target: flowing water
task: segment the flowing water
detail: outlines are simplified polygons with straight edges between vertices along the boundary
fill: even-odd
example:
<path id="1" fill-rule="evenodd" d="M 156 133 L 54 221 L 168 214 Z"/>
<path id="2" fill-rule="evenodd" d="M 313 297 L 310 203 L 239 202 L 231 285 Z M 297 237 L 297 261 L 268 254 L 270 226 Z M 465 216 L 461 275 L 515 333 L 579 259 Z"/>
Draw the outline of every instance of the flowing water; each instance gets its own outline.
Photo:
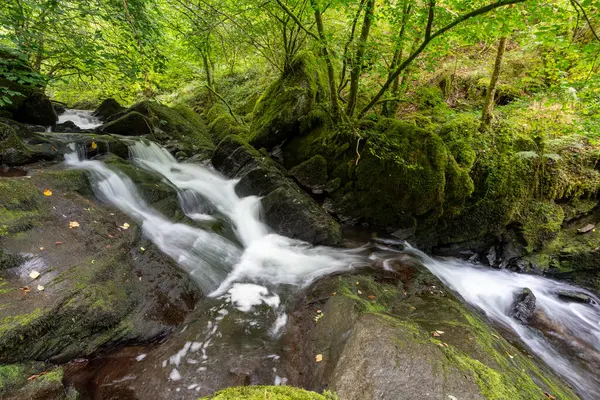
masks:
<path id="1" fill-rule="evenodd" d="M 179 192 L 180 207 L 190 219 L 199 222 L 195 226 L 171 221 L 150 207 L 140 195 L 132 181 L 122 173 L 99 161 L 80 159 L 76 151 L 64 157 L 68 166 L 88 170 L 91 174 L 95 192 L 101 199 L 118 207 L 141 225 L 143 233 L 193 277 L 202 289 L 217 301 L 226 303 L 250 317 L 244 322 L 252 326 L 257 323 L 252 319 L 266 307 L 274 311 L 268 332 L 275 337 L 286 324 L 286 312 L 282 296 L 313 281 L 319 277 L 336 272 L 347 271 L 378 258 L 384 261 L 399 256 L 389 248 L 381 247 L 379 252 L 368 255 L 364 247 L 353 250 L 314 246 L 273 233 L 261 220 L 260 198 L 254 196 L 240 197 L 235 193 L 236 180 L 229 180 L 210 168 L 193 164 L 179 163 L 162 147 L 148 141 L 133 141 L 130 146 L 132 161 L 142 168 L 158 173 Z M 434 259 L 406 244 L 405 251 L 420 261 L 466 301 L 482 310 L 491 320 L 515 332 L 526 346 L 575 386 L 584 398 L 594 399 L 600 386 L 600 380 L 595 372 L 600 364 L 600 311 L 597 298 L 582 289 L 541 277 L 490 269 L 453 259 Z M 514 294 L 527 286 L 537 298 L 538 320 L 545 325 L 542 330 L 526 326 L 509 316 Z M 214 321 L 209 321 L 203 341 L 188 340 L 174 357 L 178 368 L 182 357 L 194 350 L 204 352 L 214 336 L 218 325 L 229 312 L 220 306 L 213 306 Z M 596 301 L 589 304 L 567 302 L 559 299 L 557 292 L 563 290 L 583 292 Z M 215 220 L 223 221 L 235 234 L 228 238 L 202 226 Z M 178 369 L 173 367 L 171 380 L 179 381 L 183 379 Z M 197 383 L 191 383 L 189 387 L 199 387 Z"/>
<path id="2" fill-rule="evenodd" d="M 58 117 L 58 123 L 61 124 L 70 121 L 74 123 L 81 129 L 93 129 L 103 124 L 99 119 L 93 116 L 91 111 L 86 110 L 68 109 Z"/>

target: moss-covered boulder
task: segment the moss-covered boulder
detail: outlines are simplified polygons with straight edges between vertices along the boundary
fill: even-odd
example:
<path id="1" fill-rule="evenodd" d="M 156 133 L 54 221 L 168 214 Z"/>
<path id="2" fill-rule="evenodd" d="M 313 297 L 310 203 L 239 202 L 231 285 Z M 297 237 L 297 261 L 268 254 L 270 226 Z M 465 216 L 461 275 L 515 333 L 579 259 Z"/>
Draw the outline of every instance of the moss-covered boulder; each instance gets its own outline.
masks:
<path id="1" fill-rule="evenodd" d="M 105 100 L 94 110 L 93 115 L 103 121 L 116 114 L 124 111 L 124 107 L 123 107 L 114 99 L 110 98 Z"/>
<path id="2" fill-rule="evenodd" d="M 293 62 L 289 70 L 270 86 L 266 90 L 258 101 L 253 112 L 253 118 L 248 139 L 251 144 L 258 148 L 263 147 L 269 149 L 301 133 L 301 123 L 324 95 L 324 81 L 321 75 L 321 68 L 318 62 L 311 53 L 302 53 Z"/>
<path id="3" fill-rule="evenodd" d="M 44 95 L 42 85 L 44 80 L 40 74 L 35 72 L 29 67 L 26 56 L 4 48 L 0 48 L 0 93 L 7 101 L 0 107 L 0 111 L 4 111 L 8 113 L 5 117 L 14 118 L 21 122 L 35 125 L 52 126 L 57 120 L 57 116 L 48 97 Z"/>
<path id="4" fill-rule="evenodd" d="M 352 400 L 413 398 L 450 399 L 545 399 L 545 393 L 563 399 L 577 399 L 577 395 L 542 363 L 525 354 L 505 340 L 479 316 L 465 306 L 436 278 L 423 267 L 398 261 L 388 264 L 389 271 L 323 279 L 298 296 L 301 300 L 290 317 L 290 323 L 286 340 L 300 346 L 288 356 L 291 363 L 299 369 L 289 383 L 319 392 L 326 388 L 337 394 L 340 398 Z"/>
<path id="5" fill-rule="evenodd" d="M 296 238 L 315 244 L 337 244 L 341 239 L 341 231 L 339 225 L 309 196 L 296 185 L 275 162 L 252 147 L 239 136 L 228 136 L 219 144 L 212 158 L 212 162 L 216 169 L 231 178 L 239 178 L 240 181 L 236 187 L 236 192 L 241 196 L 255 195 L 263 197 L 262 201 L 265 212 L 266 223 L 276 232 L 289 237 Z"/>
<path id="6" fill-rule="evenodd" d="M 224 138 L 229 135 L 235 134 L 243 136 L 247 136 L 249 131 L 247 126 L 241 125 L 229 112 L 224 106 L 219 103 L 214 105 L 206 112 L 205 117 L 209 123 L 208 130 L 211 137 L 215 143 L 219 143 Z"/>
<path id="7" fill-rule="evenodd" d="M 31 151 L 17 135 L 16 131 L 9 125 L 0 122 L 0 165 L 5 164 L 5 165 L 14 166 L 26 164 L 35 160 Z"/>
<path id="8" fill-rule="evenodd" d="M 316 194 L 322 193 L 328 180 L 327 169 L 327 161 L 322 155 L 315 155 L 315 156 L 291 169 L 290 174 L 297 180 L 300 185 Z"/>
<path id="9" fill-rule="evenodd" d="M 390 119 L 385 119 L 363 131 L 364 138 L 349 135 L 324 125 L 303 136 L 291 141 L 284 149 L 286 165 L 294 166 L 319 154 L 327 160 L 327 178 L 340 180 L 339 188 L 331 193 L 336 213 L 342 217 L 382 227 L 415 228 L 417 219 L 438 219 L 445 211 L 450 212 L 461 206 L 473 191 L 473 183 L 469 176 L 469 167 L 458 164 L 440 136 L 430 130 L 419 128 L 415 125 Z"/>
<path id="10" fill-rule="evenodd" d="M 135 111 L 131 111 L 120 117 L 101 126 L 99 130 L 103 132 L 128 136 L 133 136 L 146 135 L 152 132 L 149 122 L 145 116 Z"/>
<path id="11" fill-rule="evenodd" d="M 0 244 L 3 254 L 20 256 L 21 260 L 0 271 L 1 286 L 0 295 L 0 363 L 13 363 L 31 360 L 50 360 L 61 362 L 89 355 L 124 342 L 144 342 L 166 335 L 176 327 L 193 307 L 198 297 L 197 288 L 188 276 L 154 246 L 140 237 L 140 227 L 126 215 L 98 204 L 79 193 L 92 194 L 85 172 L 46 169 L 27 178 L 14 178 L 0 181 L 4 187 L 0 191 Z M 52 192 L 51 196 L 42 194 L 47 188 Z M 40 274 L 34 278 L 29 275 L 34 270 Z M 128 229 L 121 228 L 125 223 L 131 224 Z M 157 193 L 156 201 L 162 201 Z"/>
<path id="12" fill-rule="evenodd" d="M 15 119 L 20 122 L 34 125 L 51 126 L 57 122 L 58 117 L 50 100 L 46 95 L 40 92 L 34 92 L 26 98 L 22 104 L 13 114 Z"/>
<path id="13" fill-rule="evenodd" d="M 210 157 L 214 148 L 213 142 L 210 138 L 206 125 L 200 116 L 188 107 L 180 106 L 172 109 L 157 102 L 143 101 L 120 113 L 115 114 L 107 119 L 107 123 L 100 128 L 101 131 L 123 134 L 128 133 L 114 132 L 112 126 L 123 126 L 126 130 L 130 128 L 118 121 L 127 121 L 129 117 L 134 120 L 137 134 L 149 134 L 152 139 L 162 144 L 173 153 L 182 152 L 189 157 L 194 155 L 203 159 Z M 121 128 L 116 128 L 121 132 Z"/>

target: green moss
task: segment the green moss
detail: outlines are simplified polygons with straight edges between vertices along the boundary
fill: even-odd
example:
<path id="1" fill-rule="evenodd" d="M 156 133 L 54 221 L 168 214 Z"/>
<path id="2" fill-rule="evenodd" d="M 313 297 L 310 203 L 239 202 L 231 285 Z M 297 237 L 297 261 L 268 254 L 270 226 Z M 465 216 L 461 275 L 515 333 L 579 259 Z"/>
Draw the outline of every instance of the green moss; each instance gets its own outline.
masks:
<path id="1" fill-rule="evenodd" d="M 529 206 L 523 217 L 523 235 L 527 243 L 527 247 L 529 251 L 539 249 L 542 245 L 555 237 L 560 229 L 564 218 L 564 213 L 563 208 L 551 201 L 533 201 Z"/>
<path id="2" fill-rule="evenodd" d="M 43 193 L 38 189 L 28 180 L 24 179 L 10 179 L 0 180 L 0 235 L 13 234 L 24 231 L 41 222 L 43 218 L 43 211 L 46 207 L 43 203 Z"/>
<path id="3" fill-rule="evenodd" d="M 444 196 L 446 181 L 445 170 L 448 160 L 448 153 L 441 138 L 432 132 L 418 128 L 414 125 L 388 119 L 380 122 L 369 134 L 360 160 L 357 166 L 351 166 L 356 179 L 352 190 L 355 197 L 354 201 L 362 217 L 379 225 L 393 224 L 408 215 L 422 215 L 426 213 L 442 214 L 443 210 Z"/>
<path id="4" fill-rule="evenodd" d="M 202 398 L 201 400 L 262 400 L 266 399 L 279 400 L 334 400 L 338 397 L 328 393 L 322 395 L 297 388 L 286 386 L 247 386 L 243 387 L 237 387 L 229 388 L 217 392 L 211 396 Z"/>
<path id="5" fill-rule="evenodd" d="M 10 364 L 8 365 L 0 365 L 0 394 L 5 393 L 9 390 L 19 386 L 25 383 L 27 379 L 28 375 L 28 367 L 24 364 Z"/>
<path id="6" fill-rule="evenodd" d="M 324 82 L 321 71 L 321 67 L 313 54 L 305 52 L 298 55 L 292 63 L 290 70 L 285 72 L 280 78 L 271 84 L 257 102 L 253 114 L 253 118 L 248 137 L 249 142 L 257 148 L 264 147 L 269 149 L 278 144 L 299 134 L 302 122 L 320 100 L 324 92 Z"/>
<path id="7" fill-rule="evenodd" d="M 438 106 L 442 105 L 444 103 L 443 94 L 442 90 L 438 87 L 421 86 L 416 92 L 416 96 L 418 100 L 418 105 L 420 109 L 429 109 Z"/>
<path id="8" fill-rule="evenodd" d="M 151 127 L 153 128 L 152 133 L 153 138 L 159 141 L 178 140 L 181 146 L 187 149 L 194 154 L 202 154 L 209 156 L 214 148 L 214 144 L 210 138 L 206 125 L 200 116 L 188 107 L 182 106 L 173 109 L 156 102 L 146 101 L 135 104 L 130 109 L 131 111 L 138 112 L 145 116 L 148 120 Z"/>
<path id="9" fill-rule="evenodd" d="M 7 332 L 17 329 L 21 329 L 30 325 L 42 316 L 44 312 L 41 308 L 37 308 L 30 313 L 6 317 L 2 320 L 2 324 L 0 326 L 0 338 Z"/>
<path id="10" fill-rule="evenodd" d="M 325 185 L 328 179 L 327 170 L 327 161 L 322 155 L 316 155 L 315 156 L 291 169 L 290 173 L 302 186 L 313 189 L 322 189 Z"/>

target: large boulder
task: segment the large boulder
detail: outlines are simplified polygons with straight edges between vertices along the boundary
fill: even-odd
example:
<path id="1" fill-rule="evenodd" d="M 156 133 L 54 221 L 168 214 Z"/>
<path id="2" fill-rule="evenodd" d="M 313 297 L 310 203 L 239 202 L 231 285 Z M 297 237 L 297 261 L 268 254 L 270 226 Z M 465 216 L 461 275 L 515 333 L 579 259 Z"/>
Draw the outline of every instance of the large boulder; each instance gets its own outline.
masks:
<path id="1" fill-rule="evenodd" d="M 52 126 L 57 122 L 58 117 L 54 108 L 49 98 L 44 94 L 40 92 L 34 92 L 26 98 L 21 106 L 14 112 L 14 116 L 17 121 L 35 125 Z"/>
<path id="2" fill-rule="evenodd" d="M 0 110 L 12 114 L 5 117 L 13 118 L 20 122 L 36 125 L 51 126 L 57 121 L 58 117 L 49 98 L 44 94 L 43 89 L 44 80 L 42 76 L 34 71 L 28 66 L 26 57 L 22 55 L 4 49 L 0 49 L 0 95 L 9 101 L 0 102 Z"/>
<path id="3" fill-rule="evenodd" d="M 96 109 L 93 114 L 96 117 L 103 121 L 116 114 L 121 112 L 126 109 L 120 105 L 115 99 L 110 98 L 103 101 Z"/>
<path id="4" fill-rule="evenodd" d="M 99 128 L 100 131 L 128 135 L 138 135 L 149 134 L 152 139 L 160 143 L 173 153 L 182 153 L 188 156 L 194 155 L 203 159 L 209 158 L 214 148 L 214 144 L 211 139 L 204 121 L 194 111 L 187 107 L 181 106 L 170 108 L 156 102 L 144 101 L 134 105 L 125 111 L 115 114 L 108 118 L 106 123 Z"/>
<path id="5" fill-rule="evenodd" d="M 249 142 L 257 148 L 264 147 L 268 149 L 280 144 L 286 140 L 298 135 L 302 132 L 303 121 L 308 118 L 310 112 L 323 96 L 325 84 L 321 74 L 321 66 L 311 53 L 303 53 L 294 60 L 288 71 L 284 72 L 282 76 L 270 86 L 267 89 L 258 101 L 253 112 L 253 118 L 248 138 Z"/>
<path id="6" fill-rule="evenodd" d="M 146 135 L 152 132 L 149 121 L 147 120 L 145 116 L 135 111 L 126 114 L 100 127 L 100 131 L 103 132 L 128 136 L 133 136 Z"/>
<path id="7" fill-rule="evenodd" d="M 405 399 L 543 399 L 544 393 L 563 399 L 577 399 L 573 391 L 545 366 L 506 341 L 479 316 L 465 306 L 436 278 L 422 266 L 397 260 L 387 265 L 389 271 L 366 271 L 359 275 L 345 275 L 323 279 L 297 296 L 299 300 L 289 318 L 287 333 L 283 340 L 293 349 L 284 356 L 289 369 L 286 373 L 288 384 L 320 392 L 327 388 L 346 400 Z"/>
<path id="8" fill-rule="evenodd" d="M 17 166 L 23 165 L 38 161 L 51 161 L 60 158 L 61 154 L 56 146 L 52 144 L 48 141 L 44 140 L 34 133 L 30 131 L 23 125 L 11 120 L 0 118 L 0 165 Z"/>
<path id="9" fill-rule="evenodd" d="M 21 363 L 31 361 L 65 362 L 78 357 L 85 357 L 104 349 L 124 343 L 149 341 L 165 336 L 181 323 L 198 298 L 198 290 L 191 278 L 153 245 L 141 237 L 140 227 L 126 215 L 90 200 L 91 190 L 86 172 L 45 169 L 29 177 L 0 180 L 0 246 L 5 254 L 22 256 L 23 260 L 13 262 L 0 272 L 2 283 L 0 317 L 0 363 Z M 176 199 L 176 192 L 165 190 L 163 195 Z M 153 192 L 158 196 L 150 203 L 159 202 L 158 190 Z M 52 192 L 50 196 L 42 194 L 47 188 Z M 129 222 L 128 229 L 121 228 Z"/>
<path id="10" fill-rule="evenodd" d="M 316 244 L 337 244 L 341 239 L 341 231 L 339 225 L 309 196 L 298 187 L 293 180 L 286 176 L 273 160 L 259 152 L 238 136 L 231 135 L 225 138 L 216 149 L 212 159 L 214 167 L 228 177 L 240 179 L 235 191 L 241 196 L 255 195 L 263 197 L 262 202 L 265 212 L 266 223 L 276 232 L 283 235 Z"/>

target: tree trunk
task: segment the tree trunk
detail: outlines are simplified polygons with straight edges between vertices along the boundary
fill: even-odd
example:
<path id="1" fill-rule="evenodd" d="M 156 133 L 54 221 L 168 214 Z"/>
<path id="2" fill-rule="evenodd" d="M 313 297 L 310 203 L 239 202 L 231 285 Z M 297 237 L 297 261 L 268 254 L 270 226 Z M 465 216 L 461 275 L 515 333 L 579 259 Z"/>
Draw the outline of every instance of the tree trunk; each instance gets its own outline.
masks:
<path id="1" fill-rule="evenodd" d="M 325 32 L 320 9 L 317 5 L 315 0 L 311 0 L 311 5 L 314 10 L 314 14 L 321 47 L 321 51 L 326 62 L 330 95 L 332 119 L 336 122 L 339 118 L 339 105 L 337 100 L 337 96 L 335 80 L 335 73 L 327 45 Z"/>
<path id="2" fill-rule="evenodd" d="M 407 4 L 407 1 L 405 0 L 403 7 L 403 14 L 401 23 L 401 27 L 396 44 L 391 64 L 389 69 L 388 76 L 399 65 L 404 55 L 404 46 L 406 27 L 411 11 L 411 5 Z M 382 110 L 383 116 L 390 117 L 394 115 L 398 106 L 398 101 L 392 101 L 384 103 Z M 401 77 L 397 76 L 392 83 L 391 92 L 391 98 L 397 98 L 399 91 Z"/>
<path id="3" fill-rule="evenodd" d="M 363 67 L 363 59 L 372 22 L 374 13 L 375 0 L 368 0 L 366 5 L 365 14 L 360 37 L 358 41 L 356 53 L 352 63 L 352 68 L 350 78 L 350 90 L 346 112 L 347 116 L 352 116 L 355 110 L 358 94 L 359 82 Z"/>
<path id="4" fill-rule="evenodd" d="M 484 103 L 481 122 L 480 131 L 487 131 L 490 127 L 493 116 L 493 112 L 495 101 L 495 96 L 501 68 L 502 61 L 506 46 L 507 36 L 500 37 L 494 68 Z"/>

